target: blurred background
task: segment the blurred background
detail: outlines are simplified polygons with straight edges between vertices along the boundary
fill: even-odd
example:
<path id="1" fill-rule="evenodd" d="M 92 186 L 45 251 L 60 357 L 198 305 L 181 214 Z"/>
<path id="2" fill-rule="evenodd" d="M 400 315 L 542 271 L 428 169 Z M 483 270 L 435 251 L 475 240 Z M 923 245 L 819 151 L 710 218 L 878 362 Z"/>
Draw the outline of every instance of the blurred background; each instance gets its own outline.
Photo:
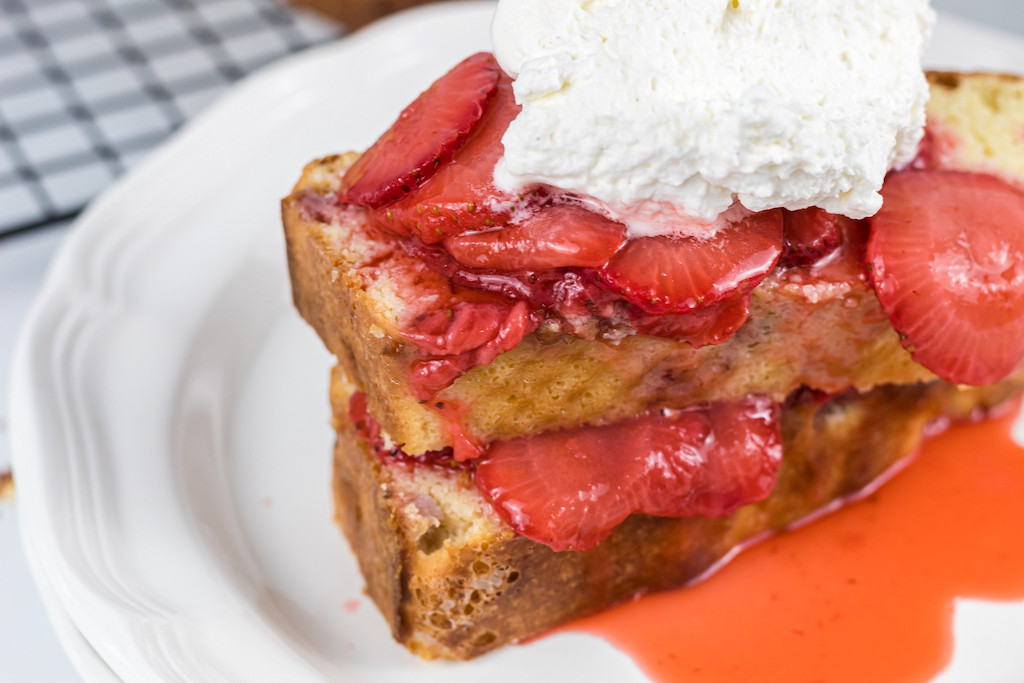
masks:
<path id="1" fill-rule="evenodd" d="M 421 0 L 245 0 L 0 0 L 0 681 L 42 681 L 61 683 L 79 680 L 57 641 L 28 572 L 18 536 L 16 487 L 9 473 L 10 449 L 7 437 L 8 392 L 11 358 L 16 334 L 58 245 L 86 204 L 226 89 L 256 69 L 282 57 L 343 36 L 378 17 L 424 2 Z M 934 8 L 1024 37 L 1024 3 L 1019 0 L 933 0 Z"/>

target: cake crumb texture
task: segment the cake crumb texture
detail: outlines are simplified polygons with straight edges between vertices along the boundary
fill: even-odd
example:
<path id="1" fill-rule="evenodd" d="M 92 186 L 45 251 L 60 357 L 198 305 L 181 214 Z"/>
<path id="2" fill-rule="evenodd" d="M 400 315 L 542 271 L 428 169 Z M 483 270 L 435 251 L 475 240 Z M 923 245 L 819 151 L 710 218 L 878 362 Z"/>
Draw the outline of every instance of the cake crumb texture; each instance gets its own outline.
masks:
<path id="1" fill-rule="evenodd" d="M 931 121 L 940 121 L 943 129 L 952 136 L 960 168 L 992 172 L 1020 187 L 1024 173 L 1024 83 L 1016 76 L 988 74 L 962 74 L 943 72 L 929 73 L 931 85 L 931 100 L 927 109 Z"/>

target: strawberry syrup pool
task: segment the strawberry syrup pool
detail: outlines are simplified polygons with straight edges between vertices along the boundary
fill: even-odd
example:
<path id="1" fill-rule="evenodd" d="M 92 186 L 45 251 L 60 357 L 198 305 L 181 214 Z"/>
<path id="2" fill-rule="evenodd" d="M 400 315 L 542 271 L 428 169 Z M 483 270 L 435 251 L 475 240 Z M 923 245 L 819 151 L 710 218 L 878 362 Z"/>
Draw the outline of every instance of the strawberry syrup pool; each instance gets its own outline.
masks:
<path id="1" fill-rule="evenodd" d="M 652 680 L 662 682 L 745 683 L 917 683 L 930 680 L 944 669 L 952 657 L 954 601 L 959 597 L 992 600 L 1024 600 L 1024 450 L 1010 439 L 1011 427 L 1019 411 L 1016 406 L 1001 417 L 980 423 L 958 425 L 926 442 L 916 461 L 871 495 L 796 530 L 753 545 L 706 581 L 687 588 L 647 597 L 564 627 L 601 636 L 631 656 Z"/>

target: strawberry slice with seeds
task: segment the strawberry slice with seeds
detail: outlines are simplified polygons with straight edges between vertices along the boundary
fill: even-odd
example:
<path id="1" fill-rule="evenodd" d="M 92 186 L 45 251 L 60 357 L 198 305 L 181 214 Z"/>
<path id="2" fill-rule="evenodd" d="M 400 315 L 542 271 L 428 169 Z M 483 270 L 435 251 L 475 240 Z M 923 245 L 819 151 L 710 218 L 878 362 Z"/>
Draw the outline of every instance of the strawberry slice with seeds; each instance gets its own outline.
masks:
<path id="1" fill-rule="evenodd" d="M 834 250 L 843 242 L 844 224 L 854 220 L 844 216 L 829 213 L 819 208 L 814 207 L 797 211 L 783 211 L 784 251 L 781 261 L 785 266 L 796 266 L 814 263 Z"/>
<path id="2" fill-rule="evenodd" d="M 399 201 L 371 212 L 370 223 L 383 230 L 401 236 L 415 235 L 428 244 L 436 243 L 448 236 L 503 225 L 508 221 L 512 211 L 521 201 L 520 197 L 501 192 L 493 185 L 494 168 L 505 152 L 501 140 L 508 126 L 521 109 L 515 102 L 510 79 L 503 74 L 499 78 L 495 94 L 486 113 L 463 147 L 457 151 L 452 159 L 438 168 L 432 177 Z"/>
<path id="3" fill-rule="evenodd" d="M 914 360 L 952 383 L 980 385 L 1002 380 L 1024 360 L 1024 193 L 992 176 L 953 171 L 907 171 L 890 174 L 882 188 L 883 208 L 871 219 L 866 259 L 877 296 Z"/>
<path id="4" fill-rule="evenodd" d="M 584 550 L 604 539 L 631 513 L 676 517 L 725 515 L 743 505 L 764 499 L 772 490 L 782 455 L 778 405 L 766 397 L 750 396 L 741 401 L 714 403 L 706 406 L 632 418 L 611 425 L 550 432 L 492 444 L 487 454 L 478 462 L 475 475 L 478 486 L 492 501 L 497 512 L 520 534 L 557 550 Z"/>
<path id="5" fill-rule="evenodd" d="M 422 93 L 400 115 L 393 125 L 345 172 L 338 195 L 341 202 L 377 207 L 396 201 L 430 178 L 438 167 L 448 162 L 478 124 L 496 91 L 501 70 L 490 53 L 478 53 L 461 62 Z"/>
<path id="6" fill-rule="evenodd" d="M 737 216 L 738 211 L 733 210 L 721 218 L 713 236 L 705 238 L 693 236 L 665 236 L 636 238 L 629 241 L 597 272 L 606 286 L 646 312 L 654 314 L 680 314 L 702 308 L 716 302 L 742 295 L 754 288 L 774 267 L 782 251 L 783 225 L 781 209 Z"/>
<path id="7" fill-rule="evenodd" d="M 565 204 L 546 207 L 535 212 L 520 223 L 489 231 L 467 233 L 445 240 L 445 247 L 459 263 L 467 267 L 503 270 L 542 270 L 566 267 L 585 267 L 596 268 L 605 264 L 625 239 L 625 226 L 575 204 Z"/>

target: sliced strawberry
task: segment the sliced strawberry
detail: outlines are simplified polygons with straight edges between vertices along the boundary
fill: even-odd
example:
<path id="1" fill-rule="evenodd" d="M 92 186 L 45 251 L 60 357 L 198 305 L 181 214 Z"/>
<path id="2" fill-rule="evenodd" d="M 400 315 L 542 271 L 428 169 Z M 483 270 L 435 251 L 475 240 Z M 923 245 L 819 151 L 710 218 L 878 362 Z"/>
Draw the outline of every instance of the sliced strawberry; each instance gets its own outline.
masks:
<path id="1" fill-rule="evenodd" d="M 834 250 L 841 244 L 843 236 L 843 223 L 853 221 L 845 216 L 831 214 L 817 207 L 794 211 L 783 211 L 784 239 L 784 253 L 781 259 L 782 265 L 791 266 L 803 265 L 817 261 Z"/>
<path id="2" fill-rule="evenodd" d="M 782 453 L 778 405 L 764 397 L 751 396 L 744 400 L 633 418 L 612 425 L 551 432 L 492 444 L 487 454 L 478 463 L 475 476 L 479 488 L 492 500 L 497 512 L 519 533 L 558 551 L 588 549 L 603 539 L 630 514 L 639 512 L 661 516 L 721 516 L 741 506 L 764 499 L 773 488 Z"/>
<path id="3" fill-rule="evenodd" d="M 598 273 L 607 286 L 648 313 L 659 314 L 681 314 L 704 307 L 716 302 L 741 295 L 751 290 L 773 269 L 781 253 L 783 236 L 781 209 L 747 214 L 737 220 L 720 219 L 722 223 L 713 236 L 705 239 L 691 236 L 669 237 L 646 237 L 629 240 Z"/>
<path id="4" fill-rule="evenodd" d="M 726 300 L 686 314 L 657 316 L 643 313 L 633 316 L 633 325 L 637 333 L 663 337 L 685 341 L 695 348 L 722 343 L 732 336 L 746 321 L 749 313 L 750 294 L 732 299 Z"/>
<path id="5" fill-rule="evenodd" d="M 568 267 L 601 267 L 615 253 L 625 238 L 625 226 L 574 204 L 563 204 L 546 207 L 533 213 L 520 223 L 488 231 L 467 233 L 445 240 L 445 247 L 459 263 L 472 268 L 485 268 L 510 271 L 517 270 L 541 270 Z"/>
<path id="6" fill-rule="evenodd" d="M 866 259 L 878 298 L 914 359 L 939 376 L 953 383 L 980 385 L 1002 380 L 1024 360 L 1024 193 L 988 175 L 947 171 L 908 171 L 890 174 L 882 188 L 883 207 L 871 220 Z"/>
<path id="7" fill-rule="evenodd" d="M 461 301 L 451 308 L 436 312 L 419 321 L 403 333 L 403 337 L 418 346 L 425 358 L 414 362 L 410 375 L 410 382 L 418 398 L 424 401 L 448 386 L 463 373 L 474 367 L 491 363 L 499 354 L 515 347 L 524 337 L 535 329 L 538 323 L 525 302 L 505 303 L 482 303 Z"/>
<path id="8" fill-rule="evenodd" d="M 420 320 L 403 333 L 404 337 L 415 344 L 426 354 L 436 356 L 461 354 L 478 348 L 493 338 L 508 315 L 511 305 L 502 303 L 481 303 L 459 302 L 452 307 L 436 311 Z"/>
<path id="9" fill-rule="evenodd" d="M 428 244 L 439 242 L 447 236 L 505 224 L 519 198 L 501 192 L 494 187 L 493 179 L 494 169 L 504 150 L 501 140 L 509 124 L 520 111 L 512 92 L 510 79 L 503 74 L 499 79 L 495 95 L 480 123 L 451 161 L 439 167 L 430 179 L 404 198 L 371 214 L 370 221 L 379 228 L 400 236 L 415 235 Z"/>
<path id="10" fill-rule="evenodd" d="M 449 161 L 457 149 L 467 141 L 467 137 L 481 119 L 490 100 L 494 96 L 501 71 L 492 54 L 478 53 L 462 61 L 413 101 L 392 125 L 348 170 L 342 180 L 339 196 L 340 201 L 376 207 L 398 200 L 431 177 L 438 167 Z"/>

